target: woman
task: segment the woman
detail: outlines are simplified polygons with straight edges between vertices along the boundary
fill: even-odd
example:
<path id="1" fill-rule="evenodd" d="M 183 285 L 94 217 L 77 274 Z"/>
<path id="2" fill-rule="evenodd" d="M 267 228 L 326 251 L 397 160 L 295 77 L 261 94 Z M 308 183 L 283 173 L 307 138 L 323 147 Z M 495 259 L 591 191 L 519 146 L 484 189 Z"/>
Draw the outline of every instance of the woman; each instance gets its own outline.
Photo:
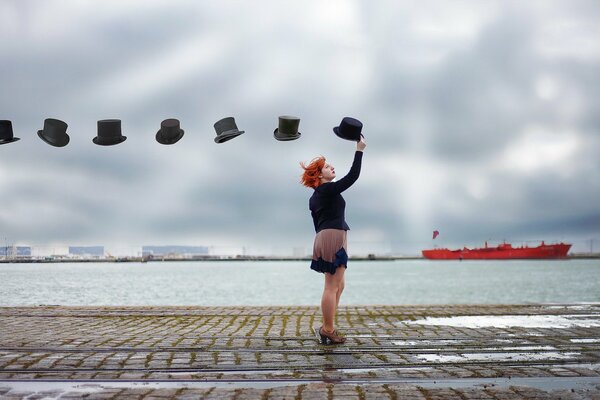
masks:
<path id="1" fill-rule="evenodd" d="M 336 176 L 334 167 L 326 162 L 324 157 L 315 158 L 307 165 L 300 163 L 304 171 L 301 180 L 302 185 L 315 189 L 309 201 L 309 205 L 316 234 L 313 250 L 311 269 L 324 274 L 325 278 L 325 284 L 321 302 L 323 318 L 323 325 L 318 329 L 322 345 L 330 342 L 334 344 L 344 343 L 346 338 L 340 336 L 334 328 L 334 319 L 341 294 L 344 288 L 344 274 L 347 267 L 347 230 L 350 229 L 345 220 L 345 202 L 341 193 L 350 187 L 359 177 L 363 152 L 366 146 L 363 135 L 357 143 L 353 164 L 348 174 L 338 181 L 333 181 Z"/>

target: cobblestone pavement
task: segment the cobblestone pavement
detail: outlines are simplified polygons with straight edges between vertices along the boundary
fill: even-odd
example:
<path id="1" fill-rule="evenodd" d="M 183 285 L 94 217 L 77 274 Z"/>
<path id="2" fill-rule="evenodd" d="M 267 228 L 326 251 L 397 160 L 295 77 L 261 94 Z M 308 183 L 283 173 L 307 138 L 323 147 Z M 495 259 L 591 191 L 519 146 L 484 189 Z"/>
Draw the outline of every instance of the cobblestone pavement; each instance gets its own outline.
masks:
<path id="1" fill-rule="evenodd" d="M 571 305 L 514 305 L 340 306 L 335 327 L 348 338 L 344 345 L 324 346 L 319 344 L 312 329 L 321 325 L 320 308 L 307 306 L 229 307 L 0 307 L 0 399 L 51 399 L 55 398 L 130 399 L 208 398 L 223 399 L 505 399 L 600 399 L 600 304 L 575 304 Z"/>

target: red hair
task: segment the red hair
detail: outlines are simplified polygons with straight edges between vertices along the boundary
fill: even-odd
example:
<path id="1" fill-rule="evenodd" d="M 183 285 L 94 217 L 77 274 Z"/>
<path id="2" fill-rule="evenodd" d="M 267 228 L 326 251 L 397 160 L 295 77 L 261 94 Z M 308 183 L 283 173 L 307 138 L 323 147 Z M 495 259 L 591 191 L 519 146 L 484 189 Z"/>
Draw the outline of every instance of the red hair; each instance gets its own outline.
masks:
<path id="1" fill-rule="evenodd" d="M 325 157 L 321 156 L 313 159 L 307 166 L 302 162 L 300 162 L 301 167 L 304 169 L 304 173 L 302 174 L 300 183 L 307 187 L 314 188 L 318 187 L 321 183 L 319 176 L 323 167 L 325 166 Z"/>

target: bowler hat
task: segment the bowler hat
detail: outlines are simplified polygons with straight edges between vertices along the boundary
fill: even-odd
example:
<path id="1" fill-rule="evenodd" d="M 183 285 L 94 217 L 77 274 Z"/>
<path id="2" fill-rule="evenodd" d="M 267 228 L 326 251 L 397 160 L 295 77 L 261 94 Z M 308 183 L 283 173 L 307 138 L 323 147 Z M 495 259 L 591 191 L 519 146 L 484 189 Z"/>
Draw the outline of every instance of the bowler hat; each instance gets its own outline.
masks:
<path id="1" fill-rule="evenodd" d="M 214 124 L 214 128 L 217 134 L 217 136 L 213 139 L 217 143 L 222 143 L 234 138 L 244 133 L 246 131 L 240 131 L 237 126 L 233 117 L 227 117 L 218 121 Z"/>
<path id="2" fill-rule="evenodd" d="M 156 134 L 156 140 L 160 143 L 165 145 L 174 144 L 182 138 L 184 134 L 184 130 L 180 129 L 180 121 L 176 119 L 166 119 L 161 122 L 161 126 L 160 130 Z"/>
<path id="3" fill-rule="evenodd" d="M 275 139 L 282 141 L 286 141 L 298 139 L 302 135 L 298 131 L 300 120 L 298 117 L 290 116 L 279 116 L 279 125 L 277 129 L 275 129 L 274 134 Z"/>
<path id="4" fill-rule="evenodd" d="M 12 122 L 9 120 L 0 120 L 0 145 L 5 144 L 6 144 L 20 140 L 21 139 L 13 136 Z"/>
<path id="5" fill-rule="evenodd" d="M 127 139 L 127 137 L 122 135 L 121 130 L 121 119 L 107 119 L 97 121 L 98 135 L 92 140 L 95 144 L 104 146 L 111 145 L 119 144 Z"/>
<path id="6" fill-rule="evenodd" d="M 348 140 L 356 141 L 360 141 L 363 124 L 358 120 L 354 118 L 348 117 L 344 117 L 341 122 L 339 126 L 333 128 L 333 130 L 338 137 Z"/>
<path id="7" fill-rule="evenodd" d="M 68 125 L 63 121 L 55 119 L 49 118 L 44 121 L 44 129 L 37 132 L 39 137 L 45 142 L 50 145 L 57 147 L 63 147 L 67 145 L 70 141 L 70 137 L 66 133 L 67 127 Z"/>

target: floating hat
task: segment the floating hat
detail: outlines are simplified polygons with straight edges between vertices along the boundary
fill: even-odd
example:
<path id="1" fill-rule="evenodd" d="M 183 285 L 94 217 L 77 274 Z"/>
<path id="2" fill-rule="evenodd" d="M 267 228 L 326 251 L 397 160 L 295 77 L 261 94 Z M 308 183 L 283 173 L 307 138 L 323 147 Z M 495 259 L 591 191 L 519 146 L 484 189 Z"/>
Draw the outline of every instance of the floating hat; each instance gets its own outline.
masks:
<path id="1" fill-rule="evenodd" d="M 239 131 L 233 117 L 227 117 L 218 121 L 214 124 L 214 128 L 217 134 L 214 140 L 217 143 L 222 143 L 234 138 L 244 133 L 246 131 Z"/>
<path id="2" fill-rule="evenodd" d="M 348 117 L 344 117 L 341 122 L 339 126 L 333 128 L 333 130 L 338 137 L 348 140 L 356 141 L 360 141 L 363 124 L 358 120 L 354 118 Z"/>
<path id="3" fill-rule="evenodd" d="M 37 132 L 39 137 L 45 142 L 50 145 L 57 147 L 64 147 L 69 143 L 70 139 L 66 132 L 68 126 L 65 122 L 55 119 L 49 118 L 44 121 L 44 129 Z"/>
<path id="4" fill-rule="evenodd" d="M 165 145 L 174 144 L 182 138 L 184 134 L 184 130 L 180 129 L 180 121 L 176 119 L 166 119 L 161 122 L 161 126 L 160 130 L 156 134 L 156 140 L 160 143 Z"/>
<path id="5" fill-rule="evenodd" d="M 298 117 L 290 116 L 279 116 L 279 125 L 277 129 L 275 129 L 274 134 L 275 139 L 282 141 L 286 141 L 298 139 L 302 135 L 298 130 L 300 120 Z"/>
<path id="6" fill-rule="evenodd" d="M 97 123 L 98 131 L 98 135 L 92 140 L 95 144 L 104 146 L 111 145 L 119 144 L 128 138 L 122 135 L 121 130 L 121 120 L 117 119 L 107 119 L 105 120 L 99 120 Z"/>
<path id="7" fill-rule="evenodd" d="M 6 144 L 20 140 L 21 139 L 13 136 L 12 122 L 9 120 L 0 120 L 0 145 L 5 144 Z"/>

